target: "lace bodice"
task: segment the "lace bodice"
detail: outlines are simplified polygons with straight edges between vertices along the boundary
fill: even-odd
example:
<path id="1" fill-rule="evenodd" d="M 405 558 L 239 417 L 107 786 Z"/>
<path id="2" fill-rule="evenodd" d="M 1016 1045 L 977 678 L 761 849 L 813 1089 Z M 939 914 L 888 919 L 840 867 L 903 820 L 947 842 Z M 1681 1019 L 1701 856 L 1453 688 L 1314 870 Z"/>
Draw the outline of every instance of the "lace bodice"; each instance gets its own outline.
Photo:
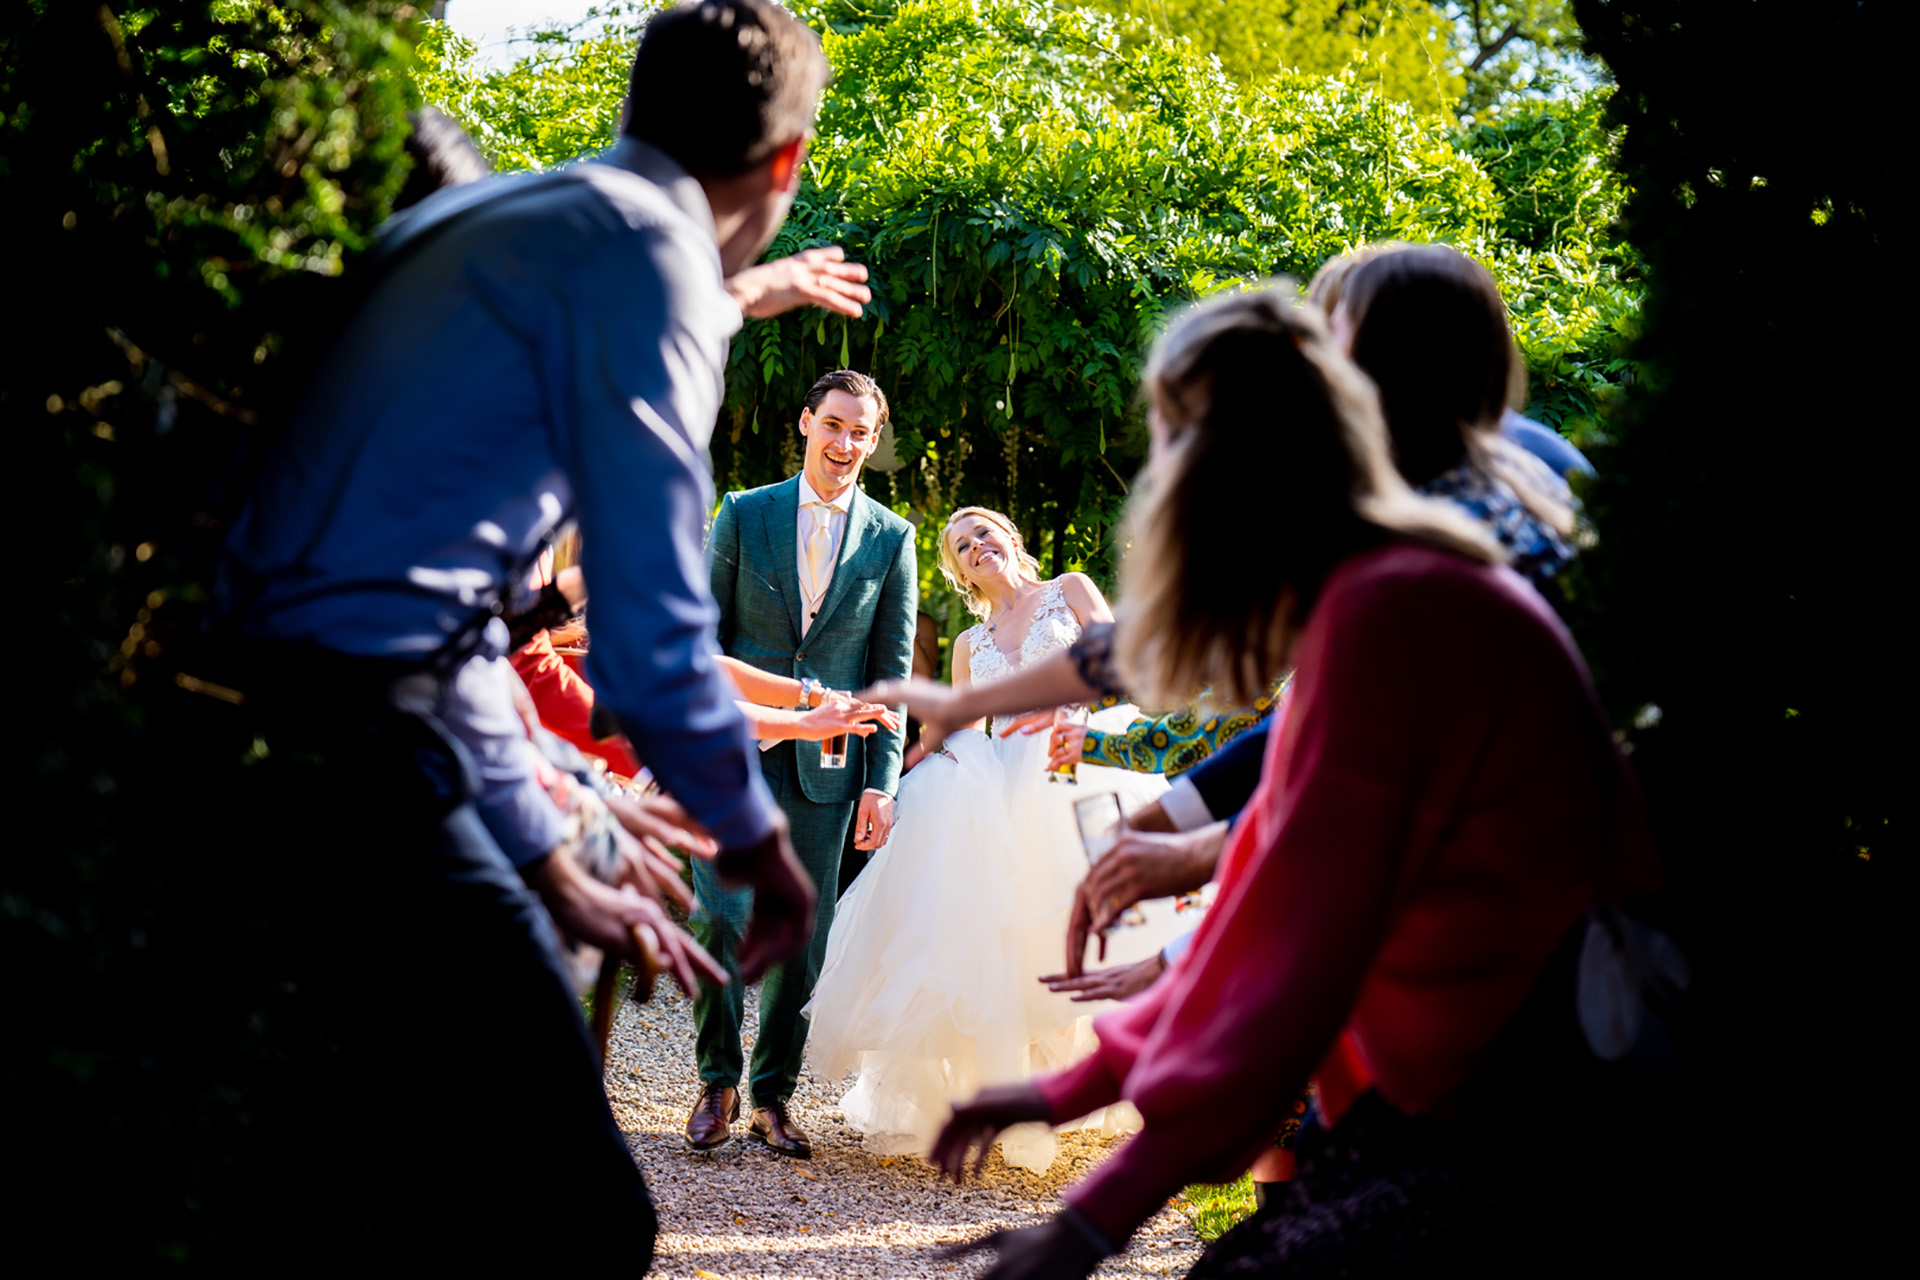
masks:
<path id="1" fill-rule="evenodd" d="M 1070 646 L 1079 638 L 1082 629 L 1077 617 L 1065 600 L 1061 582 L 1057 579 L 1042 585 L 1040 601 L 1016 653 L 1010 656 L 999 647 L 996 634 L 985 623 L 976 625 L 963 633 L 968 641 L 970 678 L 974 684 L 982 684 L 1007 677 L 1017 670 Z"/>

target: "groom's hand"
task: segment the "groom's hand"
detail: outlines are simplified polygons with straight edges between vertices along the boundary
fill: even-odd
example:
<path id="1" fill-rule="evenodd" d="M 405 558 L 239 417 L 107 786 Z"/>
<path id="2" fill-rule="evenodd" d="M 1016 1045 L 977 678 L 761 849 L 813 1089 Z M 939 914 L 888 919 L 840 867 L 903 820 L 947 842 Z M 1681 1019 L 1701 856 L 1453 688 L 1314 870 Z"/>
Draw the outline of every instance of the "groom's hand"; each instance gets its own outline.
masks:
<path id="1" fill-rule="evenodd" d="M 881 793 L 869 790 L 862 793 L 856 814 L 854 848 L 864 850 L 874 850 L 883 846 L 889 837 L 894 820 L 894 807 L 892 798 Z"/>

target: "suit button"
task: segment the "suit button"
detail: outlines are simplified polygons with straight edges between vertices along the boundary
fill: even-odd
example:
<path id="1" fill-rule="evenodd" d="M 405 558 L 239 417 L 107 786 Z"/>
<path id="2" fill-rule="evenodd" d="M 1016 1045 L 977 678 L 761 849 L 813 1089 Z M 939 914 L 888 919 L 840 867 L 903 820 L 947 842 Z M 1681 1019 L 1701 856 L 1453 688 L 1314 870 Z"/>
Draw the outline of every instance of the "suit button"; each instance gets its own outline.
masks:
<path id="1" fill-rule="evenodd" d="M 807 656 L 805 652 L 798 652 L 795 656 L 795 661 L 805 661 Z"/>

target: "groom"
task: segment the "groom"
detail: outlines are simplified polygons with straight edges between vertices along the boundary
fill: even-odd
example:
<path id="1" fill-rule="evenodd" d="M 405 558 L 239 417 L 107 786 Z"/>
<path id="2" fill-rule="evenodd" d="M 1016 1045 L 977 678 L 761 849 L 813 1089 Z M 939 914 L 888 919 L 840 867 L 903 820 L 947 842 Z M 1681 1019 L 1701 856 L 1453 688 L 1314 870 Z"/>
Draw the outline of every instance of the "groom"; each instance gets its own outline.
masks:
<path id="1" fill-rule="evenodd" d="M 871 377 L 845 369 L 823 376 L 808 392 L 798 426 L 806 445 L 802 474 L 774 485 L 725 496 L 710 535 L 711 587 L 720 610 L 718 640 L 724 653 L 770 672 L 845 690 L 910 674 L 917 598 L 917 570 L 912 527 L 863 493 L 855 482 L 889 418 L 886 397 Z M 882 728 L 866 739 L 849 735 L 844 769 L 823 770 L 815 741 L 763 743 L 760 759 L 765 779 L 789 821 L 794 848 L 820 891 L 815 926 L 807 953 L 770 971 L 763 986 L 749 1082 L 753 1109 L 748 1135 L 777 1152 L 805 1159 L 811 1144 L 786 1109 L 800 1073 L 806 1036 L 801 1010 L 810 999 L 826 953 L 841 857 L 851 822 L 854 849 L 877 850 L 889 837 L 903 744 L 901 731 Z M 695 1004 L 696 1052 L 702 1090 L 685 1130 L 689 1147 L 705 1151 L 727 1145 L 740 1109 L 743 995 L 734 957 L 751 912 L 751 892 L 722 889 L 707 863 L 694 861 L 694 936 L 732 975 L 725 989 L 704 988 Z"/>

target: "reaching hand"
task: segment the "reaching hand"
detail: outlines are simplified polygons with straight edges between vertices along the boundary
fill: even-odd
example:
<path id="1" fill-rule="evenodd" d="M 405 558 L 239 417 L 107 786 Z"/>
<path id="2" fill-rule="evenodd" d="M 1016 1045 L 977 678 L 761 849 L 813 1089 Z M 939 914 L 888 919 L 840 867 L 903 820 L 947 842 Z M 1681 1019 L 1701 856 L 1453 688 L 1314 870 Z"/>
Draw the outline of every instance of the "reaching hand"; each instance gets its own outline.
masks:
<path id="1" fill-rule="evenodd" d="M 726 281 L 726 287 L 747 318 L 767 318 L 809 304 L 852 318 L 861 317 L 863 305 L 871 300 L 871 292 L 863 283 L 869 275 L 865 265 L 846 262 L 844 251 L 836 245 L 809 250 L 738 272 Z"/>
<path id="2" fill-rule="evenodd" d="M 892 798 L 874 791 L 864 791 L 861 796 L 854 821 L 854 845 L 856 849 L 873 850 L 882 847 L 889 838 L 894 819 L 894 807 Z"/>
<path id="3" fill-rule="evenodd" d="M 1027 736 L 1050 729 L 1056 724 L 1055 709 L 1047 709 L 1029 711 L 1005 720 L 1001 727 L 1001 736 L 1005 737 L 1017 732 Z"/>
<path id="4" fill-rule="evenodd" d="M 1055 993 L 1071 993 L 1072 1002 L 1091 1002 L 1105 1000 L 1125 1000 L 1151 986 L 1166 969 L 1165 961 L 1160 952 L 1138 962 L 1083 974 L 1062 973 L 1044 976 L 1038 979 Z"/>
<path id="5" fill-rule="evenodd" d="M 803 732 L 798 736 L 815 741 L 847 732 L 865 738 L 881 727 L 897 730 L 900 721 L 889 707 L 859 701 L 844 693 L 832 692 L 820 706 L 806 712 L 798 718 Z"/>
<path id="6" fill-rule="evenodd" d="M 983 1274 L 982 1280 L 1083 1280 L 1095 1271 L 1105 1255 L 1059 1215 L 1047 1222 L 1034 1227 L 998 1230 L 972 1241 L 946 1246 L 935 1253 L 942 1260 L 955 1260 L 985 1249 L 997 1253 L 996 1263 Z"/>
<path id="7" fill-rule="evenodd" d="M 956 1105 L 949 1120 L 940 1132 L 927 1159 L 944 1176 L 951 1177 L 956 1184 L 964 1183 L 970 1165 L 976 1178 L 982 1170 L 994 1140 L 1004 1130 L 1018 1123 L 1050 1120 L 1051 1112 L 1044 1096 L 1031 1084 L 988 1086 L 968 1102 Z"/>
<path id="8" fill-rule="evenodd" d="M 716 984 L 726 982 L 726 971 L 671 921 L 659 903 L 637 891 L 631 884 L 604 886 L 579 867 L 571 856 L 550 855 L 521 868 L 524 880 L 538 892 L 560 931 L 568 937 L 618 956 L 649 973 L 668 970 L 690 996 L 696 994 L 701 976 Z"/>
<path id="9" fill-rule="evenodd" d="M 1096 863 L 1082 886 L 1094 931 L 1105 930 L 1125 911 L 1140 901 L 1195 891 L 1211 879 L 1224 839 L 1224 828 L 1216 825 L 1193 832 L 1171 835 L 1124 829 L 1114 847 Z"/>
<path id="10" fill-rule="evenodd" d="M 715 863 L 724 880 L 754 889 L 752 916 L 737 955 L 741 982 L 754 982 L 773 966 L 802 952 L 814 927 L 817 893 L 810 877 L 795 855 L 783 820 L 772 833 L 753 846 L 722 851 Z"/>
<path id="11" fill-rule="evenodd" d="M 929 752 L 937 751 L 946 736 L 977 717 L 964 711 L 964 693 L 937 681 L 921 678 L 883 682 L 856 693 L 854 697 L 870 702 L 891 705 L 906 703 L 922 722 L 920 740 Z"/>
<path id="12" fill-rule="evenodd" d="M 1050 742 L 1048 768 L 1054 770 L 1061 770 L 1078 764 L 1083 758 L 1084 744 L 1088 730 L 1084 724 L 1062 723 L 1053 726 Z"/>
<path id="13" fill-rule="evenodd" d="M 678 903 L 684 911 L 692 909 L 692 895 L 681 876 L 685 865 L 673 850 L 679 849 L 695 856 L 710 858 L 717 852 L 717 844 L 676 802 L 659 793 L 636 798 L 626 793 L 603 797 L 627 833 L 636 838 L 641 848 L 631 853 L 632 883 L 653 896 Z"/>

